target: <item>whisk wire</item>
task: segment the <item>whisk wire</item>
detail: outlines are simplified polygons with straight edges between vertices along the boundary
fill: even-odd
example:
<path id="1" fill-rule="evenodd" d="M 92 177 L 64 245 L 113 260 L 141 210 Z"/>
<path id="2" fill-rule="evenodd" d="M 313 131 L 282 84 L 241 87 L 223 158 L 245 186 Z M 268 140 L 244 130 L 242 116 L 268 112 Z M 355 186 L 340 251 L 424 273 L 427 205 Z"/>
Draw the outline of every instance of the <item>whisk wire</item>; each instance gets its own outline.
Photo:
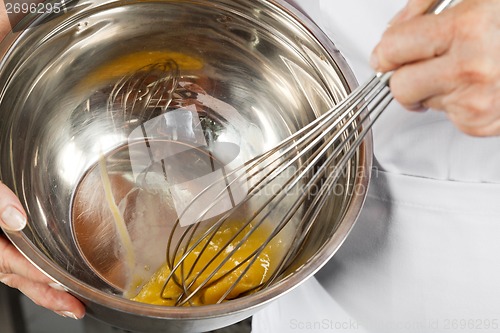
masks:
<path id="1" fill-rule="evenodd" d="M 358 88 L 348 99 L 343 101 L 336 107 L 293 135 L 288 139 L 279 144 L 273 149 L 263 155 L 256 158 L 232 170 L 225 176 L 231 176 L 245 168 L 246 172 L 239 175 L 238 178 L 233 179 L 229 185 L 231 185 L 245 175 L 250 179 L 261 171 L 257 170 L 252 174 L 248 175 L 248 171 L 253 169 L 278 151 L 287 145 L 289 146 L 280 154 L 270 161 L 264 167 L 258 168 L 263 170 L 281 160 L 280 168 L 273 169 L 270 173 L 262 177 L 262 179 L 250 189 L 247 199 L 260 190 L 275 178 L 269 178 L 270 174 L 279 175 L 284 170 L 292 165 L 312 148 L 316 146 L 322 139 L 321 135 L 324 131 L 331 131 L 344 118 L 347 111 L 341 113 L 337 110 L 350 110 L 344 106 L 350 107 L 353 101 L 361 95 L 365 91 L 361 88 L 369 88 L 378 78 L 374 77 L 363 87 Z M 215 186 L 219 181 L 227 181 L 227 177 L 222 177 L 197 194 L 182 213 L 183 215 L 199 197 L 211 188 Z M 300 152 L 291 160 L 283 160 L 282 157 L 293 150 L 297 150 Z M 216 203 L 215 200 L 209 207 L 202 211 L 200 221 Z M 216 195 L 216 200 L 221 198 L 225 192 L 225 188 Z M 326 130 L 322 129 L 333 119 L 337 119 L 337 122 L 330 124 Z M 316 140 L 309 142 L 306 141 L 315 134 Z M 306 149 L 299 149 L 303 143 L 307 143 Z M 269 181 L 257 188 L 264 179 Z M 312 125 L 314 125 L 316 130 L 312 130 Z M 177 222 L 181 221 L 179 216 Z"/>
<path id="2" fill-rule="evenodd" d="M 350 141 L 355 134 L 362 130 L 361 123 L 364 124 L 370 113 L 365 110 L 366 105 L 372 103 L 386 85 L 388 76 L 377 76 L 353 93 L 351 97 L 340 104 L 315 123 L 316 131 L 309 131 L 290 146 L 284 151 L 289 152 L 296 148 L 299 152 L 290 162 L 280 164 L 281 169 L 275 169 L 263 176 L 258 183 L 261 186 L 254 186 L 250 191 L 244 202 L 248 200 L 276 177 L 319 143 L 323 138 L 324 142 L 320 151 L 314 152 L 306 162 L 304 170 L 298 170 L 278 191 L 279 196 L 274 196 L 266 201 L 247 221 L 242 227 L 202 269 L 198 271 L 195 276 L 184 290 L 184 299 L 181 304 L 190 300 L 194 295 L 207 286 L 220 269 L 227 263 L 237 250 L 264 221 L 270 213 L 286 196 L 312 168 L 331 148 L 343 133 L 344 136 L 346 131 L 363 112 L 366 114 L 355 128 L 348 134 L 346 142 Z M 265 207 L 269 208 L 271 201 L 275 201 L 267 212 L 239 242 L 234 248 L 223 260 L 194 290 L 189 290 L 202 274 L 222 252 L 260 214 Z M 318 214 L 319 209 L 315 205 L 323 206 L 325 200 L 323 195 L 338 178 L 338 171 L 334 171 L 333 176 L 327 177 L 327 182 L 320 187 L 320 195 L 316 195 L 311 206 L 316 209 L 309 208 L 302 220 L 301 225 L 306 224 L 306 233 L 301 233 L 299 244 L 303 241 L 312 225 L 307 226 L 306 221 L 316 220 L 310 218 L 312 213 Z M 177 269 L 182 266 L 187 255 L 204 239 L 210 234 L 210 240 L 231 213 L 232 209 L 222 217 L 201 237 L 184 254 L 177 264 L 173 265 L 171 274 L 175 275 Z M 285 227 L 304 203 L 306 196 L 301 196 L 294 203 L 292 207 L 263 244 L 267 244 L 271 240 Z M 305 187 L 306 191 L 325 175 L 326 169 L 338 156 L 342 150 L 342 146 L 338 146 L 325 163 L 320 165 L 320 171 L 315 174 Z M 241 262 L 248 264 L 238 279 L 239 281 L 265 248 L 265 246 L 260 246 Z M 288 261 L 295 255 L 296 251 L 293 251 L 293 255 L 287 255 L 280 263 L 277 271 L 281 271 Z M 324 133 L 334 130 L 341 122 L 345 123 L 334 134 L 334 136 L 325 140 Z M 344 155 L 336 170 L 341 170 L 352 156 Z M 231 293 L 237 284 L 235 281 L 219 301 L 221 301 Z M 223 276 L 228 275 L 243 265 L 241 263 L 227 272 Z M 282 148 L 288 143 L 293 142 L 293 138 L 277 146 Z M 283 153 L 267 164 L 270 165 L 279 160 Z M 306 149 L 298 149 L 297 144 L 306 144 Z M 247 163 L 247 171 L 255 167 L 251 163 Z M 364 134 L 358 137 L 359 144 L 363 140 Z M 354 114 L 348 120 L 344 119 L 350 113 Z M 274 280 L 277 274 L 273 274 L 269 280 Z M 306 141 L 309 137 L 314 137 L 311 142 Z M 193 273 L 192 266 L 187 278 Z M 223 192 L 222 190 L 216 199 L 220 198 Z M 207 208 L 203 215 L 211 208 Z M 366 125 L 371 127 L 372 123 Z M 349 150 L 354 153 L 354 149 Z"/>
<path id="3" fill-rule="evenodd" d="M 221 169 L 222 177 L 198 192 L 178 216 L 169 235 L 166 251 L 166 262 L 170 271 L 161 290 L 161 298 L 165 294 L 170 280 L 181 288 L 181 293 L 176 296 L 176 305 L 191 304 L 195 296 L 230 275 L 238 274 L 225 291 L 217 298 L 219 303 L 232 296 L 233 292 L 269 244 L 290 224 L 295 229 L 290 247 L 267 276 L 242 293 L 255 292 L 285 277 L 283 273 L 287 271 L 311 236 L 316 222 L 329 198 L 330 194 L 347 196 L 355 190 L 352 173 L 359 171 L 351 167 L 360 163 L 352 163 L 365 137 L 370 131 L 374 123 L 392 100 L 388 83 L 392 73 L 379 73 L 350 93 L 348 97 L 268 151 L 230 170 Z M 175 62 L 167 60 L 158 64 L 147 66 L 130 75 L 125 76 L 112 87 L 107 104 L 113 122 L 119 123 L 135 118 L 139 120 L 150 119 L 151 113 L 162 113 L 172 106 L 175 91 L 179 88 L 179 68 Z M 252 208 L 252 213 L 247 214 L 238 228 L 228 239 L 217 245 L 216 252 L 207 260 L 203 257 L 217 236 L 241 210 L 252 206 L 255 200 L 259 205 Z M 228 268 L 227 264 L 267 221 L 273 221 L 272 227 L 261 243 Z M 204 204 L 202 209 L 195 209 L 196 217 L 188 227 L 179 223 L 196 204 L 198 200 L 215 188 L 210 204 Z M 226 193 L 230 194 L 230 208 L 219 216 L 207 218 L 214 207 L 227 197 Z M 231 193 L 231 188 L 241 183 L 247 184 L 245 196 L 235 201 Z M 428 11 L 438 13 L 456 0 L 440 0 Z M 346 181 L 341 193 L 334 193 L 341 179 Z M 141 127 L 148 147 L 148 134 L 142 123 Z M 272 220 L 273 214 L 280 214 L 277 222 Z M 272 193 L 263 193 L 272 186 Z M 283 214 L 279 207 L 287 208 Z M 165 178 L 167 172 L 162 163 Z M 153 163 L 152 152 L 148 152 Z M 119 121 L 114 117 L 123 117 Z M 349 204 L 342 200 L 344 206 Z"/>
<path id="4" fill-rule="evenodd" d="M 332 191 L 332 186 L 335 186 L 339 178 L 339 173 L 346 165 L 356 150 L 351 148 L 347 154 L 343 155 L 341 160 L 338 163 L 334 172 L 328 175 L 325 182 L 321 184 L 319 193 L 315 195 L 307 210 L 302 217 L 301 221 L 296 228 L 302 232 L 295 233 L 295 237 L 292 241 L 293 244 L 303 244 L 309 233 L 328 198 L 328 194 Z M 387 90 L 380 95 L 367 94 L 367 98 L 360 100 L 358 107 L 361 112 L 366 107 L 371 107 L 375 100 L 377 100 L 375 106 L 361 116 L 357 125 L 349 134 L 345 139 L 345 142 L 350 142 L 355 136 L 356 140 L 352 144 L 355 148 L 359 145 L 374 123 L 381 113 L 388 105 L 391 102 L 392 98 L 386 85 L 388 77 L 380 79 L 379 90 Z M 293 251 L 288 251 L 273 274 L 269 279 L 262 287 L 264 288 L 273 282 L 279 274 L 295 257 L 300 252 L 301 246 L 296 246 Z M 354 121 L 359 116 L 359 112 L 353 114 L 347 123 Z M 329 162 L 325 162 L 328 166 L 334 159 L 331 157 Z M 334 152 L 332 156 L 338 155 Z M 350 190 L 346 188 L 346 193 Z"/>

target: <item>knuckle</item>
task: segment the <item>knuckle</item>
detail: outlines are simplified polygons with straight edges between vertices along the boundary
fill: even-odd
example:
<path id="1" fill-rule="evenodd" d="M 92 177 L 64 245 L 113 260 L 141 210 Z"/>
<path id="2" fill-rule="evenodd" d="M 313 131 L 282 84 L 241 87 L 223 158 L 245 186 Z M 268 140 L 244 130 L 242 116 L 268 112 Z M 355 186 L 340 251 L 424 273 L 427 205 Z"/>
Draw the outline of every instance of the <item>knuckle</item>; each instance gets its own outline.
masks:
<path id="1" fill-rule="evenodd" d="M 484 137 L 492 135 L 491 131 L 486 127 L 484 126 L 480 126 L 482 127 L 463 127 L 461 128 L 463 132 L 471 136 L 478 137 Z"/>
<path id="2" fill-rule="evenodd" d="M 53 303 L 54 305 L 54 300 L 51 294 L 51 293 L 46 291 L 45 287 L 39 284 L 34 284 L 31 286 L 31 290 L 25 290 L 24 293 L 37 305 L 42 307 L 49 308 Z"/>
<path id="3" fill-rule="evenodd" d="M 383 34 L 381 39 L 376 49 L 380 68 L 384 70 L 389 70 L 395 67 L 397 63 L 395 60 L 398 56 L 400 52 L 398 47 L 397 36 L 393 27 L 389 27 Z"/>
<path id="4" fill-rule="evenodd" d="M 498 84 L 498 87 L 493 88 L 492 96 L 491 101 L 490 107 L 492 111 L 496 113 L 496 115 L 500 117 L 500 81 Z"/>
<path id="5" fill-rule="evenodd" d="M 488 120 L 495 119 L 494 115 L 500 112 L 498 105 L 500 98 L 498 95 L 497 89 L 493 89 L 487 84 L 478 84 L 470 86 L 469 91 L 461 97 L 461 101 L 457 101 L 457 103 L 461 103 L 468 120 L 472 122 L 484 123 L 488 123 Z"/>
<path id="6" fill-rule="evenodd" d="M 485 108 L 480 104 L 475 104 L 468 107 L 467 107 L 465 111 L 466 119 L 471 123 L 478 123 L 488 115 L 488 110 Z"/>
<path id="7" fill-rule="evenodd" d="M 14 276 L 11 274 L 4 274 L 0 273 L 0 282 L 12 288 L 17 288 L 15 276 Z"/>
<path id="8" fill-rule="evenodd" d="M 405 78 L 400 71 L 396 71 L 391 78 L 390 83 L 390 87 L 391 93 L 395 100 L 397 100 L 400 104 L 405 105 L 412 105 L 419 101 L 412 100 L 411 94 L 407 91 L 406 86 L 406 82 L 409 82 Z"/>
<path id="9" fill-rule="evenodd" d="M 469 83 L 480 83 L 482 84 L 490 82 L 493 80 L 492 74 L 495 72 L 494 67 L 489 59 L 486 59 L 482 57 L 477 57 L 473 59 L 462 59 L 458 61 L 458 70 L 456 79 L 460 82 Z"/>

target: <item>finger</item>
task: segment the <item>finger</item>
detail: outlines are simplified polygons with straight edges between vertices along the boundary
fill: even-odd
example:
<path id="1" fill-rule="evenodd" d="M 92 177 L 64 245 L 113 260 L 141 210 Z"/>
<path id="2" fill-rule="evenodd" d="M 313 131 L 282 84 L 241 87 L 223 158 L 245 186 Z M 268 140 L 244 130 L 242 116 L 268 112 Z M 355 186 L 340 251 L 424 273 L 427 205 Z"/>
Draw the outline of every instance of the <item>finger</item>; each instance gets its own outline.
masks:
<path id="1" fill-rule="evenodd" d="M 10 18 L 7 13 L 5 6 L 0 6 L 0 41 L 12 30 L 11 25 Z"/>
<path id="2" fill-rule="evenodd" d="M 82 304 L 77 299 L 66 292 L 61 290 L 57 290 L 51 285 L 54 285 L 53 281 L 35 267 L 4 237 L 0 237 L 0 282 L 14 288 L 18 289 L 37 304 L 54 311 L 61 315 L 74 318 L 83 318 L 85 310 Z"/>
<path id="3" fill-rule="evenodd" d="M 374 69 L 381 72 L 385 72 L 393 70 L 404 64 L 410 63 L 421 60 L 429 59 L 444 54 L 449 48 L 453 40 L 453 20 L 449 11 L 440 15 L 426 15 L 414 18 L 398 25 L 389 27 L 384 34 L 380 42 L 375 48 L 372 54 L 371 64 Z"/>
<path id="4" fill-rule="evenodd" d="M 392 94 L 397 101 L 409 110 L 421 109 L 423 101 L 437 95 L 443 95 L 453 90 L 456 80 L 453 80 L 456 75 L 453 60 L 446 56 L 442 56 L 428 61 L 418 62 L 403 66 L 396 70 L 393 74 L 390 80 L 390 85 Z"/>
<path id="5" fill-rule="evenodd" d="M 435 0 L 410 0 L 402 10 L 390 21 L 389 25 L 395 25 L 408 20 L 414 17 L 421 15 L 427 11 L 431 6 Z"/>
<path id="6" fill-rule="evenodd" d="M 34 266 L 4 237 L 0 237 L 0 273 L 9 274 L 13 274 L 28 278 L 37 282 L 48 284 L 53 281 L 41 272 Z"/>
<path id="7" fill-rule="evenodd" d="M 22 230 L 26 225 L 27 219 L 22 206 L 15 194 L 4 184 L 0 182 L 0 226 L 6 230 L 17 231 Z"/>
<path id="8" fill-rule="evenodd" d="M 0 281 L 13 288 L 19 289 L 22 293 L 32 300 L 36 304 L 53 311 L 63 316 L 75 319 L 80 319 L 84 317 L 85 313 L 85 309 L 82 303 L 66 292 L 54 289 L 47 284 L 36 282 L 24 277 L 12 274 L 0 274 Z"/>

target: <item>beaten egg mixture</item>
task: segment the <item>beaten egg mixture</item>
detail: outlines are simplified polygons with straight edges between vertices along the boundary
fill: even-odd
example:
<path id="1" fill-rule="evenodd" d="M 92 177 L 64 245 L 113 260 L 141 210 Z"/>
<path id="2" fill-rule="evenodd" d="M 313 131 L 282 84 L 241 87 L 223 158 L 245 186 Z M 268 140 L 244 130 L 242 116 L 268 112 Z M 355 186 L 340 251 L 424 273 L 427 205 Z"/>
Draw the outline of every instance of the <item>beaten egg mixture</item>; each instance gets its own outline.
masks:
<path id="1" fill-rule="evenodd" d="M 211 278 L 209 283 L 192 298 L 188 305 L 204 305 L 217 303 L 233 285 L 237 283 L 225 300 L 233 299 L 245 293 L 250 292 L 269 279 L 279 263 L 284 252 L 284 242 L 278 237 L 272 240 L 257 257 L 255 261 L 238 282 L 238 278 L 242 275 L 251 259 L 247 259 L 260 247 L 270 234 L 270 229 L 260 225 L 255 231 L 235 252 L 228 261 L 224 263 L 215 276 Z M 232 237 L 236 234 L 239 228 L 237 223 L 232 223 L 232 225 L 218 231 L 203 251 L 206 241 L 201 242 L 185 259 L 184 272 L 188 272 L 194 266 L 191 276 L 187 277 L 188 284 L 192 282 L 194 276 L 201 274 L 188 290 L 193 291 L 210 275 L 235 248 L 246 232 L 242 233 L 231 241 Z M 139 293 L 132 300 L 145 303 L 169 306 L 175 306 L 177 300 L 183 291 L 174 280 L 170 278 L 164 289 L 165 283 L 171 271 L 167 264 L 163 264 L 156 272 L 148 282 L 144 285 Z M 209 266 L 206 270 L 202 271 L 205 266 L 219 251 L 223 251 Z M 222 276 L 244 261 L 247 262 L 225 276 Z M 229 241 L 230 245 L 222 249 Z M 176 275 L 180 275 L 180 270 Z"/>

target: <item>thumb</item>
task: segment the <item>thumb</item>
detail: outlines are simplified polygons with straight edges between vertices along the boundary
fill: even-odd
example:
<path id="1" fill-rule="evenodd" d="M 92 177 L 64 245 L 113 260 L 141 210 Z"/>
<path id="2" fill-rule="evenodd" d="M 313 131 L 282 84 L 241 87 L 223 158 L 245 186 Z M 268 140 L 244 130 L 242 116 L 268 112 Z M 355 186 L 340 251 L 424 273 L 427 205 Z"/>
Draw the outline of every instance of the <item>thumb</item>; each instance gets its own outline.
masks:
<path id="1" fill-rule="evenodd" d="M 0 182 L 0 227 L 6 230 L 13 231 L 19 231 L 23 229 L 26 225 L 27 218 L 23 208 L 19 200 L 13 192 L 4 184 Z"/>

